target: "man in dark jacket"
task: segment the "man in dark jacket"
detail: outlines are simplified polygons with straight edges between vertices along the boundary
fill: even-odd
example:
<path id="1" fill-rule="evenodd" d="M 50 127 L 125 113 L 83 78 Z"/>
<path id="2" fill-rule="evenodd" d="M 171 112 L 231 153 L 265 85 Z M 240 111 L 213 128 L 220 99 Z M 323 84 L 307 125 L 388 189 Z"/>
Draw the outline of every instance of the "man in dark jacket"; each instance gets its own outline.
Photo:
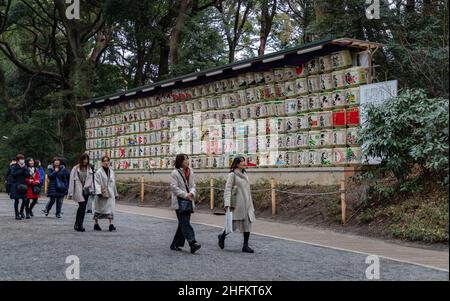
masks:
<path id="1" fill-rule="evenodd" d="M 10 189 L 12 178 L 11 172 L 12 168 L 12 166 L 16 164 L 16 160 L 12 160 L 8 167 L 7 173 L 5 179 L 5 184 L 6 192 L 9 196 L 10 192 Z"/>
<path id="2" fill-rule="evenodd" d="M 48 176 L 49 182 L 47 195 L 50 199 L 43 211 L 47 217 L 54 203 L 56 202 L 56 217 L 61 219 L 61 211 L 64 197 L 67 193 L 68 188 L 69 184 L 69 179 L 70 175 L 64 165 L 62 165 L 60 160 L 58 157 L 53 159 L 53 163 L 48 170 Z"/>
<path id="3" fill-rule="evenodd" d="M 20 198 L 25 206 L 27 209 L 27 200 L 26 196 L 27 190 L 26 179 L 27 173 L 26 175 L 27 168 L 25 164 L 25 157 L 21 154 L 17 154 L 16 159 L 17 163 L 11 166 L 11 170 L 10 175 L 11 173 L 10 190 L 10 198 L 14 200 L 14 205 L 16 220 L 20 220 L 26 216 L 20 216 L 19 209 L 19 200 Z M 29 219 L 28 211 L 27 216 Z"/>

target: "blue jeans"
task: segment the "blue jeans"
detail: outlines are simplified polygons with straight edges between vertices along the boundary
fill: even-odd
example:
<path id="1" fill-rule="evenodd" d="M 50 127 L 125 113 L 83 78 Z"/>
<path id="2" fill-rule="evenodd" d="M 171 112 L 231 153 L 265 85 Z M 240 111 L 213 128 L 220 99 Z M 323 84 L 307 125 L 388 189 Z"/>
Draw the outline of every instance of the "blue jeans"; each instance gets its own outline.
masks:
<path id="1" fill-rule="evenodd" d="M 61 211 L 64 197 L 50 197 L 50 201 L 47 203 L 46 208 L 47 213 L 49 213 L 54 203 L 56 202 L 56 214 L 57 216 L 61 214 Z"/>

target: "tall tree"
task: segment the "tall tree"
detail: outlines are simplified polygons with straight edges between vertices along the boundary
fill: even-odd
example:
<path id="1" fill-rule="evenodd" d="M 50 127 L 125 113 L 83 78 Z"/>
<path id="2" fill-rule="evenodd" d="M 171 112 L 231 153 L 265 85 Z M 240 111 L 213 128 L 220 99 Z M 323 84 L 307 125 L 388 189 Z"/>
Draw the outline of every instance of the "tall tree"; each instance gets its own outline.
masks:
<path id="1" fill-rule="evenodd" d="M 258 55 L 262 56 L 265 52 L 268 37 L 271 31 L 274 17 L 277 11 L 277 0 L 260 0 L 259 2 L 261 11 L 260 24 L 260 43 L 258 51 Z"/>

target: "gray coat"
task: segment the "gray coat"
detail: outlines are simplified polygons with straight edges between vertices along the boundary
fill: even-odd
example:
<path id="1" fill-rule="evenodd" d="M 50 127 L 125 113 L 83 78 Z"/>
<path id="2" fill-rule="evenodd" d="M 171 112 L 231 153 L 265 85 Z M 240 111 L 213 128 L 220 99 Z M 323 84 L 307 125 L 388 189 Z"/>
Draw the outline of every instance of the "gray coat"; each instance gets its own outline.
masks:
<path id="1" fill-rule="evenodd" d="M 231 206 L 231 195 L 233 186 L 237 186 L 236 201 L 236 206 L 233 210 L 233 220 L 244 220 L 248 217 L 252 223 L 255 219 L 254 207 L 251 194 L 250 183 L 247 174 L 240 171 L 237 168 L 235 171 L 228 174 L 224 194 L 224 206 Z"/>
<path id="2" fill-rule="evenodd" d="M 84 202 L 85 200 L 82 192 L 84 187 L 88 187 L 90 192 L 94 192 L 94 174 L 91 166 L 88 166 L 87 172 L 88 172 L 85 184 L 83 186 L 80 178 L 78 174 L 79 169 L 79 165 L 72 168 L 70 176 L 68 194 L 68 199 L 72 199 L 76 202 Z"/>
<path id="3" fill-rule="evenodd" d="M 185 184 L 183 180 L 184 176 L 184 173 L 182 169 L 174 169 L 171 174 L 171 181 L 170 185 L 171 189 L 171 208 L 175 210 L 179 209 L 178 201 L 178 197 L 183 199 L 187 199 L 186 198 L 189 192 L 193 194 L 195 199 L 196 193 L 196 188 L 193 169 L 189 168 L 190 170 L 189 183 L 188 182 L 189 191 L 186 190 Z M 193 208 L 195 208 L 195 202 L 193 202 Z M 183 175 L 183 177 L 180 175 L 179 170 Z"/>

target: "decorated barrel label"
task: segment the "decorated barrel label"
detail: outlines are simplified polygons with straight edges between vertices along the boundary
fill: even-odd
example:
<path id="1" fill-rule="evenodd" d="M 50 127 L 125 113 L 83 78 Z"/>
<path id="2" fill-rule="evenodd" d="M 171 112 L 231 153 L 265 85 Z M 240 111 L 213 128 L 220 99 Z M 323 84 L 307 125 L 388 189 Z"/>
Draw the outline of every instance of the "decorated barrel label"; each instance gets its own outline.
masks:
<path id="1" fill-rule="evenodd" d="M 290 117 L 286 117 L 285 120 L 285 128 L 286 132 L 294 132 L 298 130 L 298 117 L 296 116 L 292 116 Z"/>
<path id="2" fill-rule="evenodd" d="M 345 86 L 348 87 L 352 87 L 367 83 L 367 69 L 363 67 L 351 67 L 353 68 L 346 69 L 344 73 Z"/>
<path id="3" fill-rule="evenodd" d="M 346 148 L 333 148 L 332 157 L 332 164 L 335 165 L 339 165 L 346 164 L 347 150 Z"/>
<path id="4" fill-rule="evenodd" d="M 247 88 L 246 90 L 245 88 L 246 94 L 246 99 L 248 103 L 253 103 L 257 101 L 257 97 L 255 91 L 255 89 L 253 88 Z"/>
<path id="5" fill-rule="evenodd" d="M 295 146 L 299 148 L 308 147 L 309 145 L 309 136 L 308 132 L 299 132 L 295 133 Z"/>
<path id="6" fill-rule="evenodd" d="M 360 129 L 357 127 L 350 127 L 352 128 L 348 128 L 346 132 L 347 132 L 346 139 L 347 145 L 358 145 L 359 143 L 359 133 Z"/>
<path id="7" fill-rule="evenodd" d="M 332 74 L 333 88 L 336 89 L 342 89 L 346 87 L 345 80 L 345 71 L 343 70 L 339 70 L 337 71 L 333 71 Z"/>
<path id="8" fill-rule="evenodd" d="M 285 157 L 286 152 L 284 151 L 280 151 L 279 150 L 278 155 L 276 159 L 275 165 L 281 167 L 287 166 L 286 165 Z"/>
<path id="9" fill-rule="evenodd" d="M 311 75 L 307 77 L 308 88 L 309 92 L 314 93 L 318 92 L 321 90 L 320 85 L 320 75 Z"/>
<path id="10" fill-rule="evenodd" d="M 270 71 L 266 71 L 262 74 L 264 74 L 264 79 L 266 84 L 269 83 L 273 83 L 275 79 L 274 73 L 273 70 L 268 70 Z"/>
<path id="11" fill-rule="evenodd" d="M 297 152 L 297 164 L 300 166 L 307 166 L 308 164 L 309 151 L 307 150 L 301 150 Z"/>
<path id="12" fill-rule="evenodd" d="M 245 74 L 246 80 L 247 87 L 248 86 L 254 85 L 256 84 L 255 77 L 254 73 L 252 72 L 248 72 Z"/>
<path id="13" fill-rule="evenodd" d="M 288 97 L 295 97 L 297 94 L 296 87 L 296 85 L 295 81 L 288 81 L 284 83 L 284 88 L 285 96 Z"/>
<path id="14" fill-rule="evenodd" d="M 343 95 L 345 99 L 345 103 L 349 105 L 358 105 L 360 102 L 360 89 L 358 88 L 350 88 L 343 91 Z"/>
<path id="15" fill-rule="evenodd" d="M 347 163 L 352 164 L 360 164 L 361 162 L 361 148 L 359 147 L 350 147 L 346 149 L 346 159 Z"/>
<path id="16" fill-rule="evenodd" d="M 352 65 L 352 58 L 349 50 L 343 50 L 341 51 L 335 52 L 331 54 L 331 62 L 332 66 L 335 70 L 339 69 L 346 68 Z"/>
<path id="17" fill-rule="evenodd" d="M 330 91 L 334 89 L 334 84 L 333 80 L 332 75 L 331 73 L 323 73 L 325 74 L 320 74 L 320 90 L 325 91 Z"/>
<path id="18" fill-rule="evenodd" d="M 318 74 L 319 72 L 319 62 L 318 58 L 314 58 L 309 61 L 308 61 L 306 65 L 307 69 L 308 75 Z"/>
<path id="19" fill-rule="evenodd" d="M 326 92 L 328 93 L 321 93 L 319 94 L 320 100 L 320 108 L 323 109 L 328 109 L 333 107 L 333 103 L 332 98 L 333 94 L 330 92 Z"/>
<path id="20" fill-rule="evenodd" d="M 274 88 L 275 86 L 275 96 L 273 96 L 277 99 L 281 99 L 286 97 L 285 84 L 284 82 L 277 82 L 279 83 L 275 83 Z"/>
<path id="21" fill-rule="evenodd" d="M 332 127 L 332 111 L 326 111 L 322 112 L 319 112 L 318 115 L 318 119 L 319 127 L 324 128 Z"/>
<path id="22" fill-rule="evenodd" d="M 319 110 L 321 108 L 320 105 L 320 98 L 319 94 L 309 94 L 308 97 L 308 109 L 311 111 L 315 110 Z"/>
<path id="23" fill-rule="evenodd" d="M 297 98 L 297 102 L 298 112 L 302 112 L 309 111 L 309 100 L 308 96 L 301 96 Z"/>
<path id="24" fill-rule="evenodd" d="M 310 129 L 309 117 L 308 114 L 299 114 L 297 117 L 297 128 L 300 130 L 305 130 Z"/>
<path id="25" fill-rule="evenodd" d="M 262 72 L 256 72 L 254 73 L 255 81 L 255 82 L 257 85 L 264 84 L 265 79 L 264 78 L 264 73 Z"/>
<path id="26" fill-rule="evenodd" d="M 296 86 L 295 87 L 297 94 L 298 95 L 304 95 L 308 94 L 309 91 L 308 86 L 308 81 L 307 77 L 303 77 L 305 78 L 297 78 L 295 82 Z"/>
<path id="27" fill-rule="evenodd" d="M 320 165 L 325 165 L 325 166 L 333 164 L 332 163 L 333 150 L 328 148 L 322 148 L 317 151 L 317 155 L 319 160 L 320 160 Z"/>
<path id="28" fill-rule="evenodd" d="M 245 74 L 239 74 L 238 77 L 238 86 L 241 87 L 245 87 L 247 85 L 246 81 L 247 79 Z"/>
<path id="29" fill-rule="evenodd" d="M 360 112 L 359 107 L 353 107 L 346 110 L 346 124 L 349 126 L 357 126 L 359 125 L 360 117 L 359 119 Z"/>
<path id="30" fill-rule="evenodd" d="M 347 123 L 346 122 L 346 113 L 345 109 L 340 109 L 338 110 L 334 110 L 332 114 L 333 127 L 345 127 Z"/>
<path id="31" fill-rule="evenodd" d="M 296 98 L 291 98 L 293 99 L 286 99 L 285 102 L 285 114 L 288 115 L 296 115 L 298 111 L 298 102 Z"/>
<path id="32" fill-rule="evenodd" d="M 319 147 L 320 143 L 321 134 L 320 131 L 309 131 L 308 136 L 308 143 L 309 147 Z"/>
<path id="33" fill-rule="evenodd" d="M 285 67 L 284 70 L 284 76 L 285 80 L 295 80 L 295 79 L 297 76 L 296 72 L 296 68 L 294 67 Z"/>
<path id="34" fill-rule="evenodd" d="M 322 130 L 320 133 L 320 139 L 319 144 L 321 147 L 326 146 L 330 146 L 334 143 L 332 143 L 333 137 L 333 130 Z"/>
<path id="35" fill-rule="evenodd" d="M 284 68 L 278 68 L 274 69 L 274 80 L 277 82 L 281 82 L 285 80 L 284 75 Z"/>
<path id="36" fill-rule="evenodd" d="M 325 73 L 329 72 L 333 70 L 333 66 L 331 60 L 331 55 L 324 55 L 326 56 L 321 56 L 318 58 L 319 62 L 319 72 L 324 73 Z"/>

